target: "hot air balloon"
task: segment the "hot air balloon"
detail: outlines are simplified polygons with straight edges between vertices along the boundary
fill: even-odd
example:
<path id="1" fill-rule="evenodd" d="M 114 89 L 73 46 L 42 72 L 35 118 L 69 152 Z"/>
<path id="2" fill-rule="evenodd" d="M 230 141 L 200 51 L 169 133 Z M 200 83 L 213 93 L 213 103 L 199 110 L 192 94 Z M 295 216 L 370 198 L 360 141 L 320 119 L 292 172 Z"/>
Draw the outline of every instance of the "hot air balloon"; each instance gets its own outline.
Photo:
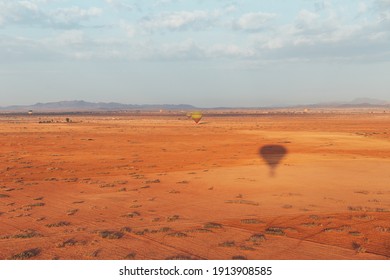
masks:
<path id="1" fill-rule="evenodd" d="M 197 112 L 192 112 L 191 115 L 192 120 L 196 121 L 194 122 L 197 123 L 201 120 L 203 115 L 202 112 L 196 111 Z"/>
<path id="2" fill-rule="evenodd" d="M 287 149 L 283 146 L 279 145 L 266 145 L 262 147 L 261 147 L 259 151 L 259 152 L 261 156 L 268 165 L 270 169 L 270 175 L 272 178 L 275 174 L 275 170 L 278 165 L 287 153 Z"/>

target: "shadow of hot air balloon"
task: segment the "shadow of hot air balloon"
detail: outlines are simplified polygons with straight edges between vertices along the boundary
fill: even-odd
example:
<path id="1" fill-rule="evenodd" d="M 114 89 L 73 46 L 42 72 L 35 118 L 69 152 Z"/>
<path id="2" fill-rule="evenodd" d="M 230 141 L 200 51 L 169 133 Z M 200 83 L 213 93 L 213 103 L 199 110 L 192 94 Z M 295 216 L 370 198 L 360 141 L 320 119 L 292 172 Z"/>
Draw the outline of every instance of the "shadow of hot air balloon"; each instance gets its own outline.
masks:
<path id="1" fill-rule="evenodd" d="M 275 176 L 275 170 L 278 165 L 288 152 L 288 151 L 284 146 L 278 145 L 265 145 L 259 149 L 259 154 L 268 165 L 270 169 L 270 176 L 273 177 Z"/>

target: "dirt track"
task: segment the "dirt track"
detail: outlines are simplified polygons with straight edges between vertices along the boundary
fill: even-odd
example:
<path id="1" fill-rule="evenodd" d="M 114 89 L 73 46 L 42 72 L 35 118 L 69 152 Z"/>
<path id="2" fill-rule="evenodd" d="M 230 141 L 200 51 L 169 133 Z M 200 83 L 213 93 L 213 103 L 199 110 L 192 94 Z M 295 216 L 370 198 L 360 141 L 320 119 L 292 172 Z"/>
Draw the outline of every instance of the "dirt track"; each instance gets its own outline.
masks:
<path id="1" fill-rule="evenodd" d="M 258 116 L 207 116 L 197 125 L 184 117 L 172 116 L 71 116 L 73 123 L 67 123 L 61 116 L 1 116 L 0 125 L 0 259 L 211 259 L 390 259 L 390 114 L 341 114 L 317 114 Z M 287 151 L 275 168 L 273 177 L 267 162 L 259 151 L 264 145 L 279 145 Z M 53 119 L 55 123 L 39 123 L 40 119 Z"/>

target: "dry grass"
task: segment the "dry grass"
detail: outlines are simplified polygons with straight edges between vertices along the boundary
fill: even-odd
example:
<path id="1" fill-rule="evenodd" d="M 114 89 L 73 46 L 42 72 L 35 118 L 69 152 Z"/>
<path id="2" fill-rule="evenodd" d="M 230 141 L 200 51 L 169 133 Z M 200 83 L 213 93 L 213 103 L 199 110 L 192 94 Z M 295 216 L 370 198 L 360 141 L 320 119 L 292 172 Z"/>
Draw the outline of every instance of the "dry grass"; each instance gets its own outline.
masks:
<path id="1" fill-rule="evenodd" d="M 172 232 L 174 233 L 169 233 L 168 236 L 177 237 L 181 238 L 183 237 L 187 237 L 188 235 L 186 233 L 180 232 Z"/>
<path id="2" fill-rule="evenodd" d="M 352 248 L 358 253 L 362 253 L 366 252 L 366 248 L 365 248 L 360 244 L 356 242 L 352 242 Z"/>
<path id="3" fill-rule="evenodd" d="M 58 248 L 61 248 L 69 246 L 73 246 L 77 244 L 78 242 L 76 240 L 72 239 L 67 239 L 69 240 L 66 240 L 58 244 L 57 245 Z"/>
<path id="4" fill-rule="evenodd" d="M 253 234 L 249 239 L 249 241 L 256 243 L 261 242 L 266 240 L 265 236 L 263 235 L 265 234 L 256 233 L 258 234 Z"/>
<path id="5" fill-rule="evenodd" d="M 19 238 L 23 239 L 37 237 L 43 236 L 42 235 L 38 233 L 34 230 L 27 230 L 22 233 L 11 236 L 11 238 Z"/>
<path id="6" fill-rule="evenodd" d="M 218 228 L 222 228 L 223 226 L 221 224 L 213 222 L 208 222 L 210 223 L 206 223 L 204 226 L 204 228 L 209 229 L 215 228 L 214 229 Z"/>
<path id="7" fill-rule="evenodd" d="M 218 245 L 218 246 L 223 247 L 234 247 L 236 245 L 235 242 L 236 241 L 227 241 L 223 242 L 219 244 Z"/>
<path id="8" fill-rule="evenodd" d="M 175 215 L 167 217 L 167 221 L 170 222 L 172 222 L 178 220 L 180 218 L 179 215 Z"/>
<path id="9" fill-rule="evenodd" d="M 360 236 L 363 234 L 361 232 L 355 231 L 350 231 L 349 234 L 353 236 Z"/>
<path id="10" fill-rule="evenodd" d="M 58 227 L 69 226 L 70 224 L 70 222 L 64 221 L 58 221 L 60 222 L 49 224 L 48 224 L 45 226 L 50 228 L 53 227 Z"/>
<path id="11" fill-rule="evenodd" d="M 45 205 L 45 203 L 39 202 L 41 203 L 36 203 L 28 205 L 26 206 L 29 207 L 41 207 Z"/>
<path id="12" fill-rule="evenodd" d="M 125 235 L 121 232 L 117 231 L 110 231 L 106 230 L 104 231 L 99 231 L 98 233 L 100 237 L 110 239 L 119 239 L 123 237 Z"/>
<path id="13" fill-rule="evenodd" d="M 126 217 L 131 218 L 137 217 L 141 215 L 139 212 L 135 211 L 132 212 L 124 215 L 122 215 L 122 217 Z"/>
<path id="14" fill-rule="evenodd" d="M 234 204 L 242 204 L 255 206 L 259 206 L 259 203 L 254 201 L 244 200 L 229 200 L 225 201 L 225 203 Z"/>
<path id="15" fill-rule="evenodd" d="M 132 228 L 128 227 L 122 227 L 120 231 L 123 232 L 127 232 L 128 233 L 132 232 Z"/>
<path id="16" fill-rule="evenodd" d="M 377 231 L 382 232 L 390 233 L 390 227 L 385 227 L 379 226 L 375 228 Z"/>
<path id="17" fill-rule="evenodd" d="M 258 224 L 265 223 L 257 219 L 242 219 L 240 222 L 243 224 Z"/>
<path id="18" fill-rule="evenodd" d="M 78 212 L 79 209 L 71 209 L 67 211 L 67 215 L 71 216 L 72 215 L 73 215 Z"/>
<path id="19" fill-rule="evenodd" d="M 136 253 L 134 252 L 132 252 L 128 254 L 124 257 L 124 259 L 131 260 L 135 259 L 136 255 Z"/>
<path id="20" fill-rule="evenodd" d="M 232 256 L 232 260 L 247 260 L 247 257 L 240 255 L 234 255 L 236 256 Z"/>
<path id="21" fill-rule="evenodd" d="M 285 235 L 285 233 L 283 229 L 278 227 L 269 227 L 271 228 L 267 228 L 265 231 L 266 234 L 274 235 L 278 235 L 281 236 Z"/>
<path id="22" fill-rule="evenodd" d="M 38 248 L 34 248 L 32 249 L 31 249 L 24 251 L 9 258 L 11 260 L 24 260 L 32 258 L 39 255 L 41 251 L 42 250 Z"/>

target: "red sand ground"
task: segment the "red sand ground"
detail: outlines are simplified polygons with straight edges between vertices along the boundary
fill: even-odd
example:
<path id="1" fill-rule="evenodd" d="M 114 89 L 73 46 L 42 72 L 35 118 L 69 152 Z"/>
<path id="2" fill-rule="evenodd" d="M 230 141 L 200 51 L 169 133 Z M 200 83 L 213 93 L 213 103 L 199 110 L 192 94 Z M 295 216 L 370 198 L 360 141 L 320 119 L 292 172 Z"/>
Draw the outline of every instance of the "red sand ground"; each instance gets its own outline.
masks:
<path id="1" fill-rule="evenodd" d="M 72 123 L 65 123 L 65 116 L 0 116 L 0 259 L 281 259 L 390 259 L 390 114 L 322 114 L 243 116 L 207 116 L 197 125 L 185 117 L 171 116 L 71 116 Z M 288 152 L 275 170 L 275 175 L 270 177 L 270 168 L 258 152 L 261 147 L 268 144 L 284 146 Z M 60 123 L 38 123 L 49 118 Z"/>

